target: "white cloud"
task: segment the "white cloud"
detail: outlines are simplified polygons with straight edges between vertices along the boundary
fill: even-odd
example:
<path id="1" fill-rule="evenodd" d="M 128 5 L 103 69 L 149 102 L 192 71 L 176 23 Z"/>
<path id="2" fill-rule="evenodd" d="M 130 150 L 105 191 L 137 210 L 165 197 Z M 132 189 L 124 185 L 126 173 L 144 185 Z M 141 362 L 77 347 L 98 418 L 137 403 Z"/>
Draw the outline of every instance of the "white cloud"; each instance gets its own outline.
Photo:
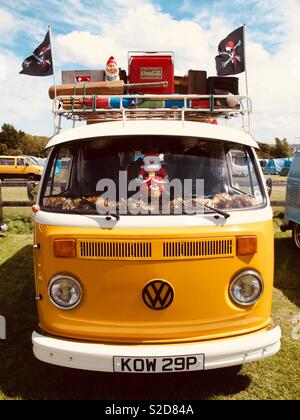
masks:
<path id="1" fill-rule="evenodd" d="M 21 69 L 21 60 L 9 51 L 0 49 L 0 63 L 5 61 L 5 66 L 7 70 L 0 81 L 1 100 L 0 103 L 0 126 L 5 122 L 14 124 L 18 128 L 35 134 L 44 133 L 50 134 L 51 114 L 51 105 L 48 96 L 48 89 L 51 78 L 33 77 L 17 74 Z"/>
<path id="2" fill-rule="evenodd" d="M 47 16 L 67 28 L 72 28 L 68 33 L 55 36 L 55 29 L 53 46 L 58 70 L 65 67 L 70 68 L 90 67 L 95 69 L 103 68 L 109 56 L 113 54 L 122 68 L 127 68 L 127 50 L 173 50 L 175 54 L 175 62 L 176 74 L 183 75 L 190 68 L 207 70 L 210 76 L 215 74 L 214 59 L 219 41 L 234 29 L 232 22 L 222 11 L 222 7 L 215 4 L 212 10 L 209 5 L 193 10 L 193 20 L 176 20 L 169 13 L 164 13 L 162 7 L 154 6 L 150 0 L 114 0 L 98 2 L 88 2 L 89 6 L 78 0 L 49 0 L 49 8 Z M 253 100 L 255 114 L 252 119 L 254 135 L 259 139 L 270 140 L 276 136 L 287 136 L 292 143 L 295 137 L 300 135 L 300 125 L 298 116 L 300 91 L 300 31 L 299 27 L 300 5 L 297 0 L 288 0 L 284 3 L 279 0 L 249 0 L 252 8 L 260 6 L 261 14 L 270 29 L 267 40 L 279 42 L 277 49 L 267 50 L 262 41 L 264 30 L 258 32 L 247 30 L 247 65 L 249 84 L 249 92 Z M 10 87 L 17 86 L 11 90 L 2 84 L 10 111 L 11 118 L 28 125 L 33 116 L 38 121 L 49 121 L 42 130 L 44 134 L 51 124 L 50 103 L 47 97 L 47 88 L 52 82 L 51 78 L 41 79 L 17 75 Z M 39 38 L 44 28 L 43 22 L 36 20 L 30 30 L 30 18 L 22 15 L 22 8 L 26 3 L 27 7 L 42 8 L 42 4 L 36 0 L 20 0 L 20 5 L 15 7 L 18 19 L 11 15 L 13 19 L 24 24 L 30 34 L 38 30 Z M 0 61 L 0 84 L 4 76 L 8 59 L 10 68 L 13 61 L 17 72 L 24 57 L 20 59 L 5 52 Z M 181 10 L 188 12 L 192 4 L 187 0 L 182 2 Z M 241 93 L 245 92 L 245 76 L 240 74 Z M 1 119 L 9 117 L 9 113 L 1 108 Z M 233 0 L 233 6 L 245 4 L 240 0 Z M 253 14 L 251 23 L 256 19 Z M 4 24 L 9 25 L 9 19 Z M 224 0 L 219 3 L 225 5 Z"/>
<path id="3" fill-rule="evenodd" d="M 254 100 L 255 110 L 256 132 L 259 137 L 272 139 L 275 136 L 288 137 L 290 142 L 294 142 L 294 138 L 300 133 L 300 127 L 298 115 L 300 108 L 299 102 L 300 94 L 300 86 L 298 78 L 300 75 L 300 60 L 299 56 L 300 46 L 300 31 L 298 22 L 300 14 L 300 3 L 290 0 L 276 10 L 281 18 L 281 23 L 284 33 L 283 42 L 273 54 L 269 54 L 261 45 L 251 42 L 248 43 L 248 61 L 247 59 L 250 84 L 250 92 Z"/>
<path id="4" fill-rule="evenodd" d="M 190 68 L 212 67 L 214 62 L 209 50 L 208 36 L 199 25 L 191 21 L 176 21 L 168 14 L 160 12 L 152 4 L 140 4 L 136 7 L 128 9 L 121 19 L 116 23 L 102 21 L 102 35 L 95 35 L 85 31 L 75 31 L 66 35 L 60 35 L 55 38 L 59 62 L 63 64 L 70 62 L 79 62 L 96 67 L 103 66 L 110 55 L 114 55 L 122 67 L 127 67 L 127 50 L 173 50 L 176 54 L 175 66 L 178 72 L 184 74 L 188 68 L 186 62 Z"/>
<path id="5" fill-rule="evenodd" d="M 6 79 L 7 75 L 7 62 L 5 56 L 0 54 L 0 82 Z"/>
<path id="6" fill-rule="evenodd" d="M 0 36 L 3 42 L 4 41 L 11 41 L 14 37 L 16 33 L 17 27 L 15 19 L 13 15 L 1 8 L 0 9 Z"/>

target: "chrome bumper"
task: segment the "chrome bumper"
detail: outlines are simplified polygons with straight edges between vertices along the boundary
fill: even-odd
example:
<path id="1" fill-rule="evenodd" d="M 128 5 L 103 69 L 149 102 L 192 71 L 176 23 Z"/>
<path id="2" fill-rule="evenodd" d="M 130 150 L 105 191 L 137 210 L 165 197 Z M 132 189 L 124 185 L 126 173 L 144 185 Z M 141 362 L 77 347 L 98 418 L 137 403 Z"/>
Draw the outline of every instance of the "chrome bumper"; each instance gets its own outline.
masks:
<path id="1" fill-rule="evenodd" d="M 279 351 L 281 344 L 281 331 L 279 326 L 271 330 L 253 333 L 237 337 L 225 339 L 192 343 L 155 345 L 130 345 L 89 343 L 72 341 L 44 336 L 34 332 L 32 336 L 33 350 L 35 357 L 41 361 L 60 366 L 86 370 L 109 372 L 114 372 L 113 361 L 114 357 L 138 357 L 148 358 L 178 356 L 182 356 L 194 354 L 204 354 L 205 360 L 204 370 L 206 370 L 231 366 L 257 361 L 266 358 L 275 354 Z"/>

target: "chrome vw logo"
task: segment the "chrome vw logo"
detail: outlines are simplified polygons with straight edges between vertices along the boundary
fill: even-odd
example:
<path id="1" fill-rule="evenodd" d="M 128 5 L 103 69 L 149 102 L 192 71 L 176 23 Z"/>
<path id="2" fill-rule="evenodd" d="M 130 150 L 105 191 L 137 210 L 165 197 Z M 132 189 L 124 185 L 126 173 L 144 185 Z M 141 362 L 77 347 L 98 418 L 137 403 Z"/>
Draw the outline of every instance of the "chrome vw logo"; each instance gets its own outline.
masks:
<path id="1" fill-rule="evenodd" d="M 146 305 L 151 309 L 156 310 L 161 310 L 165 309 L 170 306 L 173 301 L 174 297 L 174 291 L 171 285 L 165 281 L 159 280 L 154 280 L 147 284 L 144 288 L 142 294 L 143 300 Z"/>

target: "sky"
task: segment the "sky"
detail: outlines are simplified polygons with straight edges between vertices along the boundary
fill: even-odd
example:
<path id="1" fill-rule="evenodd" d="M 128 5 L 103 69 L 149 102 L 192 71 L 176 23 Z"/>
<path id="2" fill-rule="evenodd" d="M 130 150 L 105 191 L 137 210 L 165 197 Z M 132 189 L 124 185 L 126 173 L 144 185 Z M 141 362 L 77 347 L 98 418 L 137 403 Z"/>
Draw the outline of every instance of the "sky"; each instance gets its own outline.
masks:
<path id="1" fill-rule="evenodd" d="M 8 1 L 0 0 L 0 124 L 11 123 L 17 128 L 32 134 L 51 136 L 53 132 L 53 121 L 48 89 L 53 82 L 53 77 L 33 77 L 19 74 L 22 63 L 42 41 L 50 24 L 52 29 L 52 46 L 55 62 L 57 82 L 61 82 L 61 70 L 90 69 L 102 69 L 111 54 L 115 57 L 119 66 L 127 70 L 127 52 L 131 50 L 175 51 L 175 75 L 183 76 L 189 69 L 207 70 L 209 76 L 216 76 L 215 59 L 219 42 L 235 29 L 246 23 L 246 65 L 250 96 L 253 102 L 252 133 L 257 140 L 270 143 L 276 137 L 287 138 L 290 143 L 300 143 L 300 0 L 213 0 L 12 0 Z M 245 73 L 240 73 L 240 93 L 245 94 Z"/>

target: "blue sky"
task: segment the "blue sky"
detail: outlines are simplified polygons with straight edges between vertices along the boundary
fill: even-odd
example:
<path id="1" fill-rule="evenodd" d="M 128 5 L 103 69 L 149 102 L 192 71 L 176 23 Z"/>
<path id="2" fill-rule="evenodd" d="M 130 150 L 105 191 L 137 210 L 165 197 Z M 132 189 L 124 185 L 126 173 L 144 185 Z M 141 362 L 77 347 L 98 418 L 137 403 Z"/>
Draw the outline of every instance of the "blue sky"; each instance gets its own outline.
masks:
<path id="1" fill-rule="evenodd" d="M 188 68 L 206 69 L 211 76 L 215 74 L 214 59 L 219 41 L 241 24 L 246 23 L 247 31 L 247 63 L 250 92 L 254 102 L 253 129 L 254 135 L 265 141 L 270 141 L 276 136 L 287 136 L 291 142 L 296 142 L 295 137 L 300 137 L 300 127 L 298 119 L 300 87 L 300 0 L 247 0 L 147 0 L 47 0 L 12 0 L 8 2 L 0 1 L 0 95 L 6 99 L 0 102 L 0 123 L 11 122 L 17 126 L 32 133 L 51 135 L 51 104 L 47 97 L 47 88 L 52 82 L 51 78 L 35 78 L 18 75 L 22 62 L 42 40 L 47 30 L 48 23 L 52 25 L 53 43 L 58 79 L 61 69 L 90 68 L 102 68 L 109 55 L 115 55 L 119 64 L 125 68 L 127 50 L 136 49 L 174 49 L 176 73 L 182 76 Z M 244 75 L 240 75 L 241 88 L 244 84 Z"/>
<path id="2" fill-rule="evenodd" d="M 278 8 L 276 2 L 248 0 L 245 8 L 245 1 L 237 0 L 154 0 L 150 2 L 159 10 L 170 15 L 176 20 L 188 20 L 198 22 L 204 29 L 212 30 L 211 17 L 223 17 L 233 29 L 246 22 L 249 39 L 258 41 L 270 52 L 284 41 L 284 33 L 280 26 L 280 14 L 276 12 Z M 79 24 L 66 18 L 62 25 L 61 15 L 67 7 L 76 11 L 76 4 L 81 3 L 88 14 L 89 9 L 95 9 L 95 3 L 100 14 L 107 19 L 114 13 L 113 1 L 82 0 L 81 2 L 49 0 L 45 2 L 38 0 L 14 0 L 10 2 L 0 2 L 0 8 L 18 18 L 21 25 L 26 21 L 25 27 L 19 26 L 15 37 L 8 43 L 6 38 L 0 40 L 0 45 L 4 47 L 11 47 L 16 53 L 21 55 L 31 50 L 43 35 L 45 29 L 50 24 L 55 34 L 66 34 L 74 30 L 82 29 L 89 30 L 92 34 L 101 33 L 101 19 L 97 28 L 93 22 L 90 27 L 86 24 Z M 31 24 L 30 31 L 27 23 Z"/>

